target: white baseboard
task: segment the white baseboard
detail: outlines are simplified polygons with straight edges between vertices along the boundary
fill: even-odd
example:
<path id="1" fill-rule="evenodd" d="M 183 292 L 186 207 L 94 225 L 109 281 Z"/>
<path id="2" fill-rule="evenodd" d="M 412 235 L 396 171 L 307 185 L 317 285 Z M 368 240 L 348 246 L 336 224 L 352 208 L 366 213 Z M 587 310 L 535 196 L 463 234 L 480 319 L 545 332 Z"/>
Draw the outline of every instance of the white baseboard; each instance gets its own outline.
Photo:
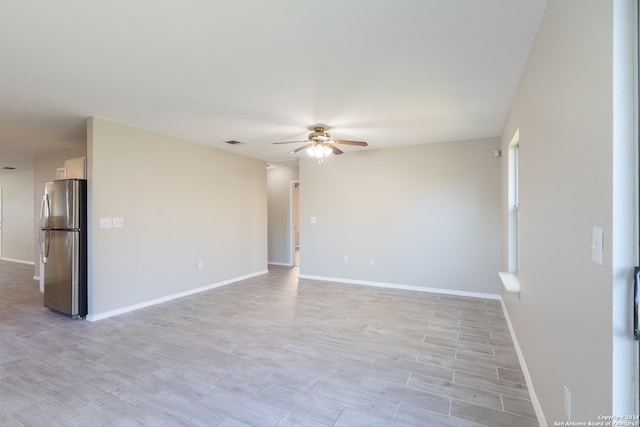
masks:
<path id="1" fill-rule="evenodd" d="M 28 261 L 16 259 L 2 257 L 0 260 L 5 261 L 18 263 L 30 265 L 34 265 L 36 264 L 32 261 Z"/>
<path id="2" fill-rule="evenodd" d="M 524 377 L 535 413 L 538 421 L 541 427 L 546 427 L 548 426 L 540 403 L 535 392 L 530 374 L 526 365 L 524 357 L 520 347 L 512 324 L 506 307 L 502 298 L 500 300 L 504 314 L 510 333 Z"/>
<path id="3" fill-rule="evenodd" d="M 305 279 L 334 282 L 349 284 L 355 284 L 360 285 L 395 289 L 416 291 L 451 295 L 486 299 L 501 300 L 501 296 L 498 294 L 494 294 L 474 292 L 436 288 L 399 284 L 349 279 L 330 277 L 300 274 L 298 278 Z"/>
<path id="4" fill-rule="evenodd" d="M 291 267 L 294 265 L 287 263 L 276 262 L 268 261 L 268 264 L 271 265 L 280 266 Z"/>
<path id="5" fill-rule="evenodd" d="M 88 314 L 85 319 L 92 322 L 101 320 L 147 307 L 201 292 L 231 284 L 240 281 L 268 273 L 268 270 L 263 270 L 257 272 L 242 276 L 237 277 L 205 286 L 174 294 L 152 300 L 106 312 L 95 314 Z"/>

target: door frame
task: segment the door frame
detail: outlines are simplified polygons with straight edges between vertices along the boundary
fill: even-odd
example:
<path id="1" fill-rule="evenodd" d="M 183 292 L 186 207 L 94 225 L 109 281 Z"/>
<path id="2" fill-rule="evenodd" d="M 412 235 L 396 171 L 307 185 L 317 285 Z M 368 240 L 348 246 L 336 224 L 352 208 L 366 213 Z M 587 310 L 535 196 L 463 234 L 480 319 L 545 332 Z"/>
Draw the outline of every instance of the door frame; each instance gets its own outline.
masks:
<path id="1" fill-rule="evenodd" d="M 289 243 L 289 266 L 295 266 L 295 234 L 296 230 L 295 229 L 296 217 L 298 218 L 298 227 L 300 223 L 299 218 L 299 196 L 300 180 L 290 180 L 289 187 L 289 237 L 288 235 Z M 298 205 L 296 210 L 295 198 L 296 184 L 298 188 Z M 297 233 L 300 233 L 299 228 Z"/>
<path id="2" fill-rule="evenodd" d="M 2 232 L 3 224 L 2 226 L 3 214 L 3 197 L 2 186 L 0 186 L 0 259 L 2 259 Z"/>
<path id="3" fill-rule="evenodd" d="M 634 187 L 634 226 L 636 242 L 634 258 L 637 266 L 640 266 L 640 0 L 636 0 L 633 4 L 635 11 L 635 21 L 633 27 L 635 43 L 634 53 L 635 57 L 633 61 L 634 67 L 634 81 L 635 87 L 633 104 L 636 110 L 634 116 L 636 133 L 635 138 L 636 155 L 634 161 L 634 166 L 636 173 Z M 634 365 L 633 369 L 634 375 L 632 379 L 635 393 L 634 404 L 634 414 L 640 414 L 640 342 L 636 342 L 634 349 Z"/>

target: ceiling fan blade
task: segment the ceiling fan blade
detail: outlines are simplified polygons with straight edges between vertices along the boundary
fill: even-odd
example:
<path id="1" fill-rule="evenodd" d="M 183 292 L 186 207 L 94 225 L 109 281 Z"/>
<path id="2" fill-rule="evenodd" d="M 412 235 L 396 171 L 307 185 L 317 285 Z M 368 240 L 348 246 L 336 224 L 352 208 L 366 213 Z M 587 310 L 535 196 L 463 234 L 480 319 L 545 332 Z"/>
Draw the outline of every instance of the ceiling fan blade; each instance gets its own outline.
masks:
<path id="1" fill-rule="evenodd" d="M 308 142 L 308 140 L 303 140 L 299 141 L 295 141 L 279 142 L 275 142 L 272 144 L 284 144 L 297 143 L 301 143 Z"/>
<path id="2" fill-rule="evenodd" d="M 290 154 L 294 154 L 307 148 L 313 144 L 309 143 L 289 152 Z"/>
<path id="3" fill-rule="evenodd" d="M 330 148 L 335 156 L 343 153 L 343 151 L 339 149 L 332 144 L 327 142 L 325 142 L 324 145 Z"/>
<path id="4" fill-rule="evenodd" d="M 366 142 L 357 141 L 341 140 L 333 140 L 332 142 L 336 144 L 354 145 L 359 146 L 368 146 L 368 143 Z"/>

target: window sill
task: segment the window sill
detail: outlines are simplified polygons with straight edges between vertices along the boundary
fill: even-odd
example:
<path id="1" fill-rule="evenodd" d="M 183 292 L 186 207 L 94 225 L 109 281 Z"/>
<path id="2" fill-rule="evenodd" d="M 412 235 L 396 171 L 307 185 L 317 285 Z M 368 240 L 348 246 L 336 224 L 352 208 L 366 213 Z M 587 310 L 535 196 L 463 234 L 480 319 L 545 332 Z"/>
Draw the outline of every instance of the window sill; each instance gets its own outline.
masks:
<path id="1" fill-rule="evenodd" d="M 514 273 L 498 272 L 499 276 L 506 291 L 511 293 L 520 294 L 520 283 L 518 275 Z"/>

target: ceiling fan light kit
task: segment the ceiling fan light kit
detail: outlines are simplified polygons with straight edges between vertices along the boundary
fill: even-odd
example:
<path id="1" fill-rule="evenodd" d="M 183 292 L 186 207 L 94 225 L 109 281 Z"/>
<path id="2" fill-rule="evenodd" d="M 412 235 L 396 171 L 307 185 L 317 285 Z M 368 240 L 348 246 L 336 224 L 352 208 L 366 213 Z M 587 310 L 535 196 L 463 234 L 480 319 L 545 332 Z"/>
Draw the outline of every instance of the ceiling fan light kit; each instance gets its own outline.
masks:
<path id="1" fill-rule="evenodd" d="M 319 163 L 322 163 L 323 159 L 331 154 L 338 155 L 343 153 L 343 151 L 337 148 L 334 144 L 340 144 L 360 146 L 369 146 L 366 142 L 359 141 L 339 140 L 333 140 L 323 126 L 314 126 L 312 131 L 308 136 L 308 141 L 300 141 L 278 142 L 273 144 L 282 144 L 308 142 L 304 145 L 291 151 L 290 154 L 295 154 L 306 149 L 307 154 L 312 157 L 319 159 Z"/>
<path id="2" fill-rule="evenodd" d="M 310 156 L 317 158 L 321 158 L 329 156 L 332 152 L 332 150 L 327 146 L 319 143 L 307 148 L 306 151 Z"/>

